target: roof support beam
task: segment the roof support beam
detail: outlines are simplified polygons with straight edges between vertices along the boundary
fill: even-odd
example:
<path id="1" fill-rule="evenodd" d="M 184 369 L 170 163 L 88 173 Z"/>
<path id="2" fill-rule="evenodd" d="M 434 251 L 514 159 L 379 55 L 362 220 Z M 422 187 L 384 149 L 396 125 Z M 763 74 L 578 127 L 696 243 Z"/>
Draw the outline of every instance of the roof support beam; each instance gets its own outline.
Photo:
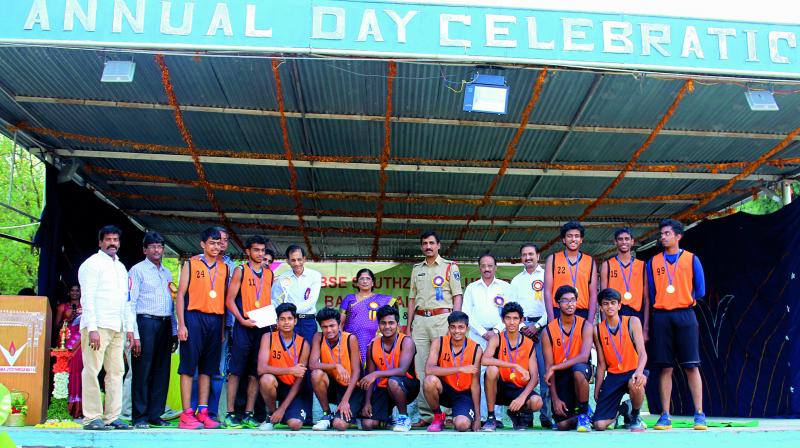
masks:
<path id="1" fill-rule="evenodd" d="M 37 103 L 137 109 L 172 111 L 168 104 L 97 100 L 23 96 L 18 95 L 13 97 L 18 103 Z M 577 126 L 534 123 L 529 123 L 525 130 L 534 130 L 564 132 L 587 132 L 649 135 L 654 130 L 647 128 L 628 128 L 601 126 Z M 777 140 L 783 140 L 786 134 L 727 131 L 664 129 L 660 134 L 671 136 L 714 137 Z M 520 125 L 513 123 L 466 120 L 410 117 L 395 117 L 391 117 L 391 122 L 438 125 L 483 127 L 515 129 Z M 222 107 L 180 105 L 183 112 L 199 112 L 259 116 L 279 118 L 280 112 L 271 110 Z M 285 111 L 286 118 L 383 122 L 386 117 L 377 115 L 339 114 L 329 113 L 305 113 Z"/>
<path id="2" fill-rule="evenodd" d="M 488 167 L 412 165 L 408 164 L 391 164 L 386 167 L 386 171 L 447 174 L 474 174 L 495 175 L 498 168 Z M 621 172 L 617 170 L 577 170 L 522 168 L 508 168 L 504 175 L 615 178 Z M 693 179 L 726 181 L 736 176 L 736 173 L 675 172 L 631 171 L 625 176 L 629 178 L 654 179 Z M 132 152 L 55 149 L 57 156 L 65 157 L 140 160 L 145 154 Z M 380 171 L 381 165 L 377 163 L 358 163 L 326 162 L 293 160 L 295 168 L 316 168 L 323 169 Z M 201 163 L 258 166 L 289 167 L 286 160 L 200 156 Z M 172 162 L 193 163 L 192 156 L 173 154 L 146 154 L 147 161 Z M 780 175 L 752 174 L 741 180 L 764 182 L 774 182 L 782 179 Z"/>

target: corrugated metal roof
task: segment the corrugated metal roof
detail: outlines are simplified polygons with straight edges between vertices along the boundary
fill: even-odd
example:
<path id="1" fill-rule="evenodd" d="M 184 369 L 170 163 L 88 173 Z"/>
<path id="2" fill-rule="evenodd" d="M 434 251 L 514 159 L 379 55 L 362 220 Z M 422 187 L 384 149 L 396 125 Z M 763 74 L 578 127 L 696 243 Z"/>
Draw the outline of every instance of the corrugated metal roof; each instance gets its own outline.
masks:
<path id="1" fill-rule="evenodd" d="M 388 170 L 385 190 L 389 195 L 424 196 L 424 202 L 386 201 L 383 212 L 389 216 L 445 216 L 463 221 L 475 213 L 475 205 L 449 201 L 482 198 L 489 187 L 516 131 L 540 71 L 536 68 L 482 69 L 482 73 L 503 74 L 511 90 L 507 116 L 463 112 L 462 80 L 472 79 L 475 67 L 431 64 L 399 63 L 392 101 L 391 158 L 438 159 L 446 166 L 465 166 L 459 172 L 438 173 Z M 0 94 L 0 118 L 15 124 L 35 118 L 42 126 L 61 131 L 153 144 L 185 146 L 171 110 L 58 104 L 48 98 L 167 104 L 158 67 L 152 55 L 30 47 L 4 47 L 0 49 L 0 84 L 13 96 L 45 97 L 43 102 L 14 102 Z M 684 81 L 556 69 L 549 72 L 527 128 L 518 142 L 512 162 L 625 163 L 648 135 L 628 128 L 652 128 L 664 114 Z M 329 59 L 282 60 L 280 69 L 286 112 L 325 115 L 317 118 L 290 116 L 285 123 L 294 156 L 310 155 L 327 157 L 360 156 L 376 160 L 383 152 L 387 86 L 385 61 Z M 183 111 L 185 121 L 196 148 L 285 155 L 270 59 L 254 57 L 165 56 L 180 105 L 252 109 L 251 113 Z M 214 192 L 225 213 L 251 215 L 231 220 L 239 234 L 268 233 L 279 246 L 303 240 L 295 216 L 295 198 L 289 193 L 290 175 L 285 166 L 205 163 L 208 181 L 234 186 L 230 189 Z M 92 173 L 82 175 L 145 226 L 162 231 L 179 251 L 191 253 L 197 250 L 196 235 L 216 217 L 203 188 L 162 185 Z M 779 112 L 751 112 L 746 104 L 743 85 L 701 82 L 685 97 L 665 129 L 765 133 L 786 133 L 799 125 L 800 95 L 778 90 Z M 490 203 L 478 211 L 478 219 L 517 220 L 520 226 L 471 224 L 453 257 L 472 260 L 489 247 L 502 257 L 515 257 L 522 241 L 546 242 L 558 235 L 556 225 L 581 214 L 587 205 L 525 206 Z M 375 221 L 378 205 L 376 201 L 320 199 L 300 198 L 314 251 L 328 257 L 370 257 Z M 638 162 L 650 164 L 752 162 L 776 143 L 778 139 L 659 135 Z M 612 181 L 613 177 L 507 175 L 498 182 L 491 198 L 596 198 Z M 640 202 L 598 206 L 588 220 L 585 251 L 598 254 L 610 249 L 614 223 L 647 223 L 683 211 L 693 203 Z M 297 167 L 298 190 L 378 194 L 380 190 L 379 170 L 315 168 Z M 418 238 L 396 233 L 434 228 L 440 230 L 447 248 L 464 228 L 461 222 L 428 220 L 418 224 L 387 217 L 378 253 L 383 258 L 418 257 Z M 726 182 L 714 179 L 668 179 L 626 177 L 610 195 L 617 198 L 713 192 Z M 182 180 L 198 180 L 192 163 L 154 161 L 143 154 L 131 159 L 87 158 L 87 164 Z M 98 82 L 103 64 L 107 59 L 133 59 L 137 65 L 134 83 L 108 84 Z M 33 134 L 50 150 L 59 148 L 135 152 L 130 147 L 72 141 Z M 142 210 L 202 212 L 202 218 L 174 219 L 142 214 Z M 746 197 L 748 193 L 719 197 L 701 209 L 712 212 Z M 236 186 L 282 188 L 287 194 L 268 196 L 260 193 L 235 191 Z M 758 173 L 786 174 L 796 172 L 797 166 L 759 168 Z M 468 166 L 472 162 L 494 162 L 495 168 L 480 173 Z M 792 145 L 777 157 L 800 157 L 800 145 Z M 564 128 L 571 126 L 606 126 L 602 133 Z M 755 181 L 738 182 L 736 189 L 759 187 Z M 430 124 L 417 119 L 458 120 L 447 124 Z M 558 125 L 558 129 L 536 129 L 542 125 Z M 281 226 L 260 230 L 253 225 Z M 541 228 L 541 220 L 557 222 Z"/>

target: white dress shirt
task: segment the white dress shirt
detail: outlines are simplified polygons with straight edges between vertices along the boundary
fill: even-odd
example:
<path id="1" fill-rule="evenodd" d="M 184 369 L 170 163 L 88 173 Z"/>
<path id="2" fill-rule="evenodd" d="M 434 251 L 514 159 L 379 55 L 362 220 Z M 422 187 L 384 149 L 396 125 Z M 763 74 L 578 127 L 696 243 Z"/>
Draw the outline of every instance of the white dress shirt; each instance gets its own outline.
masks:
<path id="1" fill-rule="evenodd" d="M 503 330 L 504 326 L 500 314 L 503 304 L 509 301 L 508 296 L 510 284 L 495 277 L 488 286 L 482 278 L 466 286 L 463 298 L 462 309 L 469 317 L 470 332 L 468 336 L 485 349 L 487 341 L 483 338 L 483 334 L 492 329 Z"/>
<path id="2" fill-rule="evenodd" d="M 298 314 L 316 314 L 316 305 L 321 289 L 321 274 L 317 271 L 304 267 L 303 273 L 299 276 L 295 275 L 293 270 L 289 270 L 278 276 L 273 283 L 272 292 L 272 301 L 277 303 L 292 303 L 296 305 Z"/>
<path id="3" fill-rule="evenodd" d="M 517 275 L 512 279 L 510 287 L 510 300 L 518 303 L 523 307 L 524 313 L 524 317 L 528 318 L 540 316 L 540 318 L 537 322 L 542 326 L 547 325 L 547 315 L 545 306 L 543 293 L 544 281 L 544 269 L 538 264 L 533 273 L 529 273 L 523 268 L 522 272 Z M 532 322 L 527 325 L 533 325 Z"/>
<path id="4" fill-rule="evenodd" d="M 140 339 L 136 317 L 137 313 L 155 316 L 172 316 L 172 334 L 177 335 L 177 320 L 174 315 L 174 305 L 169 285 L 173 280 L 171 272 L 161 264 L 157 266 L 146 257 L 143 261 L 133 266 L 129 273 L 130 283 L 130 313 L 128 317 L 133 324 L 135 339 Z"/>
<path id="5" fill-rule="evenodd" d="M 85 328 L 89 331 L 96 331 L 99 327 L 116 331 L 133 331 L 133 326 L 128 317 L 130 310 L 128 287 L 128 274 L 124 265 L 120 262 L 118 257 L 112 258 L 100 250 L 83 262 L 79 268 L 78 275 L 82 294 L 81 299 L 82 314 L 80 328 Z"/>

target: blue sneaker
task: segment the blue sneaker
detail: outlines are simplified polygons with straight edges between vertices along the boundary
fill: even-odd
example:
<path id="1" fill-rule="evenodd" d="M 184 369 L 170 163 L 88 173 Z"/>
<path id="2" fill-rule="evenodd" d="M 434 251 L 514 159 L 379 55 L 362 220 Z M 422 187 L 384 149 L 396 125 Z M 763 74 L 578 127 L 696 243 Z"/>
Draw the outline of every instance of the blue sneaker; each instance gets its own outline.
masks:
<path id="1" fill-rule="evenodd" d="M 406 415 L 399 415 L 397 420 L 394 425 L 392 429 L 395 432 L 407 432 L 411 430 L 411 419 Z"/>
<path id="2" fill-rule="evenodd" d="M 591 432 L 591 422 L 587 414 L 580 414 L 578 417 L 577 428 L 577 432 Z"/>
<path id="3" fill-rule="evenodd" d="M 654 427 L 655 430 L 668 430 L 672 428 L 672 424 L 670 416 L 668 413 L 662 413 L 659 419 Z"/>
<path id="4" fill-rule="evenodd" d="M 694 424 L 693 428 L 696 430 L 707 430 L 708 428 L 707 424 L 706 423 L 706 417 L 704 413 L 702 412 L 696 412 L 694 415 Z"/>

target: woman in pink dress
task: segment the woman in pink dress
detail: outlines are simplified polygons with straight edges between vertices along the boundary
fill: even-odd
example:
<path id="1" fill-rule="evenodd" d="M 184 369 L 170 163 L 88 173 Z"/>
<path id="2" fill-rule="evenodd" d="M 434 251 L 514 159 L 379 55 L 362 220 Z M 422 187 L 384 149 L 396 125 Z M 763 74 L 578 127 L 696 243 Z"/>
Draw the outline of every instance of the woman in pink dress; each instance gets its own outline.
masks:
<path id="1" fill-rule="evenodd" d="M 79 284 L 72 284 L 69 290 L 68 296 L 69 300 L 65 303 L 61 303 L 57 308 L 56 317 L 55 321 L 57 325 L 55 334 L 59 334 L 65 321 L 70 332 L 69 337 L 65 343 L 65 348 L 72 351 L 73 355 L 70 359 L 70 366 L 68 388 L 68 410 L 71 415 L 76 418 L 82 417 L 81 389 L 82 391 L 81 374 L 83 369 L 83 365 L 80 340 L 80 318 L 82 313 L 82 309 L 80 304 L 81 292 Z"/>
<path id="2" fill-rule="evenodd" d="M 378 323 L 376 315 L 377 309 L 385 305 L 395 303 L 394 297 L 374 293 L 375 275 L 370 269 L 360 269 L 356 275 L 358 289 L 357 293 L 347 295 L 341 303 L 342 319 L 342 326 L 345 331 L 355 335 L 358 341 L 361 354 L 362 364 L 365 362 L 367 349 L 370 341 L 374 338 L 378 330 Z"/>

